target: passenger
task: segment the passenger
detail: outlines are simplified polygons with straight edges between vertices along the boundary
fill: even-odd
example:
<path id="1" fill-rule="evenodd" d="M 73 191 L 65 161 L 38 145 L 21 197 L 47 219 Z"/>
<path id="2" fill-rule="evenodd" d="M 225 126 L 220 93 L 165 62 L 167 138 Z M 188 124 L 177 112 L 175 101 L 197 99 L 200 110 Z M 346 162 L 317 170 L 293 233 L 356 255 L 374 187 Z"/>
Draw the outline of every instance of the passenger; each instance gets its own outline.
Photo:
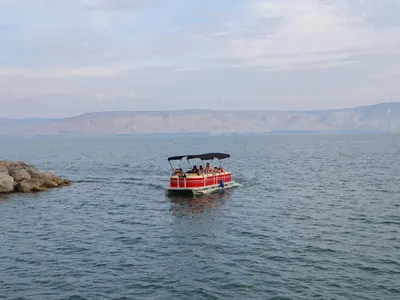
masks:
<path id="1" fill-rule="evenodd" d="M 185 173 L 183 171 L 181 167 L 179 170 L 179 176 L 182 177 L 186 177 Z"/>
<path id="2" fill-rule="evenodd" d="M 196 165 L 194 166 L 193 167 L 192 172 L 195 174 L 199 175 L 200 173 Z"/>
<path id="3" fill-rule="evenodd" d="M 209 162 L 208 164 L 207 162 L 206 166 L 205 171 L 207 174 L 211 174 L 212 173 L 212 169 Z"/>
<path id="4" fill-rule="evenodd" d="M 225 171 L 223 167 L 221 165 L 220 170 L 220 172 L 223 173 L 225 173 Z"/>
<path id="5" fill-rule="evenodd" d="M 175 172 L 173 172 L 172 176 L 179 176 L 179 171 L 176 167 Z"/>
<path id="6" fill-rule="evenodd" d="M 200 164 L 199 170 L 199 174 L 203 174 L 204 172 L 203 166 L 201 165 Z"/>
<path id="7" fill-rule="evenodd" d="M 218 174 L 218 168 L 216 167 L 214 167 L 213 173 L 214 175 Z"/>

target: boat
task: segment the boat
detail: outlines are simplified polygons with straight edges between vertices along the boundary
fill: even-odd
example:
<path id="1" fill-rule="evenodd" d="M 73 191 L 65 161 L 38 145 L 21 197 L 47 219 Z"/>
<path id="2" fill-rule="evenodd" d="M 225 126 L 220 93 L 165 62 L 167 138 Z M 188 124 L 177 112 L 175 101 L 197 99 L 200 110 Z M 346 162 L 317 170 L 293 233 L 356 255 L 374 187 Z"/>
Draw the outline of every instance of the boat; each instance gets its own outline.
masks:
<path id="1" fill-rule="evenodd" d="M 232 180 L 232 173 L 227 169 L 221 167 L 221 161 L 230 158 L 230 154 L 224 153 L 204 153 L 205 154 L 175 156 L 169 157 L 167 158 L 172 170 L 169 186 L 167 189 L 168 193 L 179 194 L 206 194 L 230 188 L 234 186 L 234 182 Z M 188 171 L 184 172 L 181 167 L 181 162 L 186 160 L 190 168 Z M 196 165 L 191 165 L 191 160 L 199 160 L 200 162 L 198 169 Z M 179 168 L 174 168 L 172 163 L 172 162 L 179 161 Z M 216 158 L 218 160 L 218 164 L 213 163 Z M 203 162 L 206 161 L 206 168 L 203 167 Z"/>

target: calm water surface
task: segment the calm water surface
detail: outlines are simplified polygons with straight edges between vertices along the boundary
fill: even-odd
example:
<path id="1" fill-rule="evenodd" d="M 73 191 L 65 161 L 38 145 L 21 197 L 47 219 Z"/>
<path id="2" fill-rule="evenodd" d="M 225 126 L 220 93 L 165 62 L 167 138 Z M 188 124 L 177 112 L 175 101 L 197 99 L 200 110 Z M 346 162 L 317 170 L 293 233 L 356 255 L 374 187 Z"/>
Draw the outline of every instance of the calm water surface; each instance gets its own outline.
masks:
<path id="1" fill-rule="evenodd" d="M 0 158 L 16 159 L 36 164 L 39 169 L 54 171 L 77 182 L 70 187 L 39 194 L 15 195 L 0 198 L 0 299 L 283 299 L 400 299 L 400 135 L 324 136 L 234 136 L 67 138 L 0 139 Z M 170 170 L 166 158 L 171 155 L 205 152 L 209 151 L 228 151 L 232 156 L 230 164 L 234 177 L 242 186 L 222 193 L 189 199 L 167 197 L 164 193 Z"/>

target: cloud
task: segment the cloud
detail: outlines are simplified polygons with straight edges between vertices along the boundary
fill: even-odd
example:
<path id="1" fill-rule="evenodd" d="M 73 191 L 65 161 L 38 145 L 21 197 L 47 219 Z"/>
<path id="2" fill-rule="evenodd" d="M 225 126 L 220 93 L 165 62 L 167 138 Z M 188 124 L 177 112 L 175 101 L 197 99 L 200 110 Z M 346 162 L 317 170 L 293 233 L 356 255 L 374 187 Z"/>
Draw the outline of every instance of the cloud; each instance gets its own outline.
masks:
<path id="1" fill-rule="evenodd" d="M 159 4 L 161 2 L 157 0 L 100 0 L 96 1 L 87 1 L 81 4 L 85 9 L 91 10 L 110 11 L 114 10 L 117 11 L 128 12 L 137 11 L 155 4 Z"/>
<path id="2" fill-rule="evenodd" d="M 246 92 L 253 96 L 255 105 L 261 108 L 275 105 L 271 98 L 287 99 L 279 102 L 282 108 L 291 108 L 294 99 L 302 99 L 298 106 L 320 106 L 319 101 L 327 101 L 327 105 L 348 101 L 371 101 L 370 97 L 357 94 L 357 86 L 349 86 L 346 81 L 351 80 L 360 87 L 367 86 L 387 96 L 395 95 L 396 88 L 392 86 L 392 78 L 397 76 L 400 63 L 400 22 L 396 12 L 400 11 L 400 2 L 396 0 L 278 0 L 163 1 L 159 0 L 85 0 L 77 2 L 41 0 L 16 2 L 11 0 L 2 0 L 0 7 L 0 84 L 17 95 L 14 100 L 29 98 L 34 100 L 47 95 L 56 102 L 63 95 L 78 99 L 100 99 L 108 103 L 114 101 L 127 101 L 143 99 L 147 99 L 143 107 L 154 108 L 175 105 L 193 107 L 199 102 L 188 103 L 185 99 L 201 100 L 204 105 L 210 107 L 223 95 L 238 107 L 246 107 L 239 102 Z M 315 80 L 314 74 L 319 74 L 318 83 L 329 88 L 334 83 L 338 88 L 331 87 L 332 98 L 319 95 L 323 100 L 315 99 L 314 88 L 303 89 L 301 94 L 284 90 L 303 82 L 306 75 Z M 266 77 L 274 82 L 274 87 L 265 83 Z M 376 101 L 380 101 L 378 93 L 372 93 Z M 241 87 L 246 85 L 252 91 L 247 91 Z M 218 86 L 208 79 L 213 77 Z M 356 81 L 350 75 L 358 76 Z"/>
<path id="3" fill-rule="evenodd" d="M 248 24 L 253 24 L 251 20 L 262 19 L 266 20 L 271 19 L 280 20 L 274 31 L 265 31 L 262 27 L 255 30 L 258 34 L 247 37 L 242 33 L 234 32 L 235 38 L 231 38 L 230 55 L 252 62 L 256 61 L 267 66 L 273 63 L 268 60 L 259 59 L 266 57 L 280 57 L 282 65 L 292 62 L 294 67 L 303 62 L 312 63 L 314 58 L 317 64 L 325 54 L 328 60 L 335 60 L 334 54 L 337 53 L 337 61 L 345 60 L 361 54 L 383 53 L 398 44 L 399 39 L 393 44 L 393 37 L 400 33 L 398 28 L 390 28 L 379 31 L 368 22 L 369 10 L 359 11 L 355 7 L 344 5 L 349 1 L 283 0 L 281 1 L 259 1 L 254 4 L 254 13 Z"/>
<path id="4" fill-rule="evenodd" d="M 233 2 L 231 12 L 212 21 L 206 22 L 207 6 L 202 6 L 203 11 L 193 12 L 184 12 L 178 1 L 171 2 L 178 11 L 167 18 L 157 18 L 161 11 L 170 12 L 161 1 L 131 1 L 87 0 L 79 5 L 64 1 L 52 6 L 50 19 L 30 28 L 32 38 L 27 41 L 29 47 L 38 54 L 35 63 L 48 68 L 70 68 L 74 70 L 99 67 L 117 70 L 124 66 L 128 69 L 142 66 L 157 65 L 175 65 L 181 68 L 254 66 L 276 69 L 278 63 L 284 69 L 311 63 L 315 57 L 316 68 L 325 54 L 327 60 L 337 60 L 338 64 L 343 65 L 343 61 L 360 54 L 376 52 L 380 53 L 397 45 L 399 41 L 393 44 L 393 35 L 400 33 L 396 26 L 378 30 L 368 21 L 376 19 L 376 14 L 367 9 L 359 10 L 358 6 L 345 5 L 349 1 L 292 0 L 270 1 L 248 1 L 246 6 L 243 1 Z M 137 17 L 133 17 L 130 13 L 146 6 L 148 11 Z M 363 4 L 367 7 L 372 6 L 374 2 L 365 0 Z M 194 19 L 196 14 L 202 16 L 197 18 L 203 21 L 180 21 Z M 86 7 L 97 10 L 85 12 Z M 119 15 L 120 10 L 127 14 Z M 333 58 L 335 52 L 337 57 Z"/>

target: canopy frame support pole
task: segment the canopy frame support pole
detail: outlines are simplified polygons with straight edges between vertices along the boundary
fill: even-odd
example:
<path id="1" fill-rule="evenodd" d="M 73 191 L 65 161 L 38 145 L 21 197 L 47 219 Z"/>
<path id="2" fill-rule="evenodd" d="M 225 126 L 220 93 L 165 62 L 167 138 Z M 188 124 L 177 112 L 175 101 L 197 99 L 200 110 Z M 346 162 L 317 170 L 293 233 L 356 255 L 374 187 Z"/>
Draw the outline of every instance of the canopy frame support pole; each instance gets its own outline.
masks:
<path id="1" fill-rule="evenodd" d="M 168 161 L 170 165 L 173 172 L 174 172 L 174 169 L 170 161 Z"/>

